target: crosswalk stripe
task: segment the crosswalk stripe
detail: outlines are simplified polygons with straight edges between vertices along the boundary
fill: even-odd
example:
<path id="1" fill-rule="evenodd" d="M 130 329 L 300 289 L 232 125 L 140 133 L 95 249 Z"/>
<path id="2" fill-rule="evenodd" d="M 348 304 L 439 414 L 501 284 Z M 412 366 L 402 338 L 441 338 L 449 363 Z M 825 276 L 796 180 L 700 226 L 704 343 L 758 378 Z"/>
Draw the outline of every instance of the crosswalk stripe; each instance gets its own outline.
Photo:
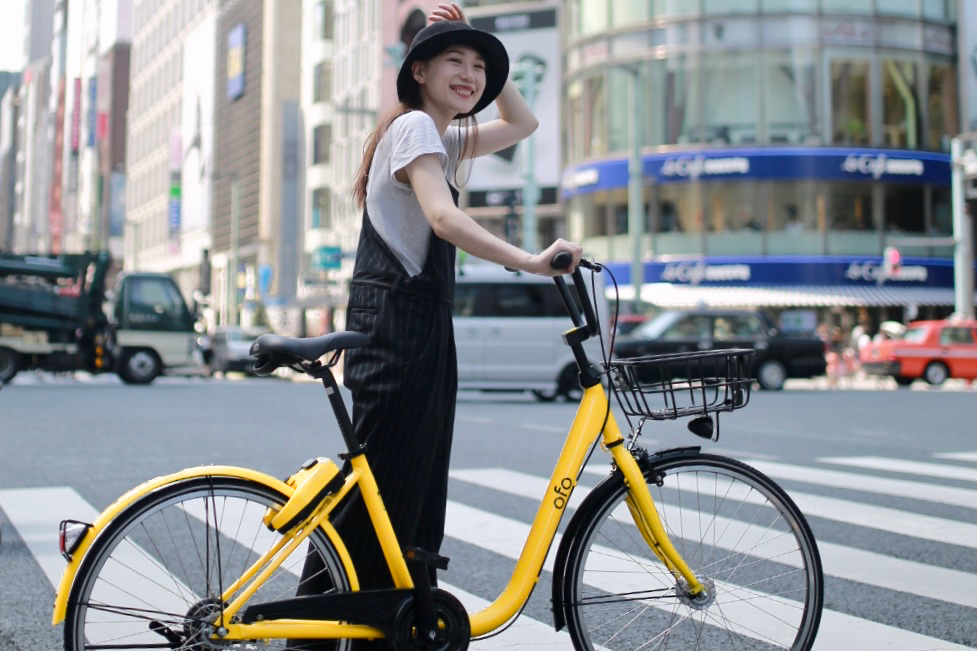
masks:
<path id="1" fill-rule="evenodd" d="M 745 463 L 751 465 L 770 477 L 797 481 L 825 486 L 850 489 L 970 508 L 977 508 L 977 490 L 926 483 L 903 479 L 893 479 L 797 465 L 766 461 L 758 459 L 744 459 Z"/>
<path id="2" fill-rule="evenodd" d="M 55 528 L 61 519 L 72 518 L 91 522 L 97 515 L 96 510 L 70 487 L 28 489 L 0 489 L 0 505 L 53 585 L 57 585 L 64 563 L 57 549 Z M 897 648 L 937 648 L 952 651 L 962 651 L 967 648 L 868 620 L 826 610 L 815 649 L 834 649 L 843 645 L 866 650 Z M 449 507 L 447 535 L 462 541 L 514 559 L 518 557 L 520 541 L 525 540 L 529 526 L 451 501 Z M 528 634 L 533 636 L 533 646 L 542 645 L 564 648 L 569 644 L 565 633 L 555 634 L 548 625 L 522 617 L 510 631 L 512 642 L 506 641 L 506 634 L 474 644 L 471 648 L 479 650 L 500 649 L 525 645 Z M 485 601 L 462 592 L 463 602 L 473 608 L 484 607 Z M 917 589 L 926 582 L 942 583 L 943 579 L 931 575 L 928 580 L 915 583 Z M 552 570 L 552 557 L 546 563 L 547 570 Z M 906 568 L 899 568 L 885 574 L 902 572 Z M 958 581 L 951 581 L 952 585 L 963 585 Z M 447 588 L 456 594 L 457 589 Z"/>
<path id="3" fill-rule="evenodd" d="M 826 542 L 818 541 L 825 574 L 874 586 L 922 596 L 977 609 L 977 593 L 960 594 L 959 586 L 971 583 L 975 580 L 974 575 L 964 572 L 896 558 L 890 556 Z M 548 489 L 548 481 L 542 478 L 505 469 L 452 470 L 451 478 L 521 497 L 539 499 Z M 588 491 L 583 485 L 572 493 L 568 508 L 575 510 Z M 724 530 L 728 522 L 723 518 L 717 518 L 717 529 Z"/>
<path id="4" fill-rule="evenodd" d="M 62 520 L 73 519 L 85 522 L 93 522 L 99 513 L 74 490 L 68 487 L 46 487 L 25 489 L 0 489 L 0 505 L 48 579 L 56 587 L 67 563 L 60 553 L 58 543 L 58 526 Z"/>
<path id="5" fill-rule="evenodd" d="M 58 549 L 57 535 L 59 522 L 64 519 L 75 519 L 92 523 L 97 516 L 96 510 L 70 487 L 53 487 L 49 488 L 0 490 L 0 506 L 6 513 L 53 586 L 57 587 L 66 564 Z M 148 552 L 133 544 L 121 547 L 113 557 L 113 562 L 105 564 L 98 583 L 90 598 L 93 603 L 113 604 L 119 602 L 115 594 L 137 595 L 165 611 L 178 612 L 198 599 L 189 588 L 156 563 Z M 113 639 L 135 645 L 159 643 L 159 636 L 145 627 L 145 623 L 135 620 L 128 626 L 110 619 L 113 615 L 97 614 L 89 623 L 89 630 L 98 638 L 102 623 L 110 623 Z"/>
<path id="6" fill-rule="evenodd" d="M 807 518 L 818 517 L 838 522 L 877 529 L 916 538 L 977 549 L 977 525 L 947 519 L 907 512 L 896 509 L 871 505 L 853 501 L 821 496 L 799 491 L 792 490 L 788 493 Z M 587 468 L 584 472 L 600 472 Z"/>
<path id="7" fill-rule="evenodd" d="M 852 466 L 869 469 L 920 475 L 944 479 L 952 479 L 977 482 L 977 469 L 949 465 L 873 456 L 864 456 L 862 457 L 829 457 L 819 458 L 818 462 Z"/>
<path id="8" fill-rule="evenodd" d="M 977 462 L 977 451 L 973 452 L 938 453 L 933 455 L 935 457 L 944 459 L 971 462 Z"/>
<path id="9" fill-rule="evenodd" d="M 840 648 L 854 648 L 860 651 L 888 651 L 892 649 L 939 649 L 943 651 L 964 651 L 970 648 L 884 624 L 834 611 L 824 609 L 818 635 L 814 647 L 815 651 L 834 651 Z M 521 552 L 521 542 L 527 538 L 529 526 L 519 522 L 461 504 L 449 500 L 446 524 L 446 535 L 515 560 Z M 553 554 L 549 554 L 543 568 L 552 572 Z M 560 537 L 558 533 L 550 550 L 554 549 L 559 545 Z"/>
<path id="10" fill-rule="evenodd" d="M 64 519 L 73 519 L 93 523 L 99 512 L 69 486 L 31 489 L 0 489 L 0 508 L 5 512 L 53 587 L 58 587 L 65 563 L 57 547 L 57 524 Z M 530 644 L 535 648 L 567 649 L 571 644 L 569 636 L 565 631 L 557 633 L 551 625 L 523 615 L 509 629 L 497 636 L 472 642 L 469 648 L 475 651 L 500 651 Z M 485 608 L 489 602 L 477 596 L 441 581 L 439 586 L 455 595 L 472 612 Z M 129 559 L 128 564 L 135 570 L 134 577 L 151 570 L 148 556 L 140 555 Z M 259 527 L 259 533 L 267 533 L 267 540 L 246 540 L 247 547 L 263 548 L 275 535 Z M 244 512 L 222 511 L 221 516 L 225 521 L 238 521 Z M 205 521 L 205 514 L 200 509 L 186 509 L 187 513 L 198 520 Z M 285 568 L 296 576 L 300 574 L 301 566 Z"/>

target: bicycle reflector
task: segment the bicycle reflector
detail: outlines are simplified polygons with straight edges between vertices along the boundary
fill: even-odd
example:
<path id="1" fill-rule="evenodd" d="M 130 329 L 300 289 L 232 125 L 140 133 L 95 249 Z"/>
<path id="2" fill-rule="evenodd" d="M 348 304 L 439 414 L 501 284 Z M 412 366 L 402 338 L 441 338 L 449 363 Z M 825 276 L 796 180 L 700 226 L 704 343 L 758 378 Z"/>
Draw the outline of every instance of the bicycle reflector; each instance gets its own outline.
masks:
<path id="1" fill-rule="evenodd" d="M 59 535 L 59 547 L 62 555 L 68 562 L 72 561 L 72 555 L 77 549 L 87 533 L 94 525 L 74 520 L 64 520 L 60 522 Z"/>

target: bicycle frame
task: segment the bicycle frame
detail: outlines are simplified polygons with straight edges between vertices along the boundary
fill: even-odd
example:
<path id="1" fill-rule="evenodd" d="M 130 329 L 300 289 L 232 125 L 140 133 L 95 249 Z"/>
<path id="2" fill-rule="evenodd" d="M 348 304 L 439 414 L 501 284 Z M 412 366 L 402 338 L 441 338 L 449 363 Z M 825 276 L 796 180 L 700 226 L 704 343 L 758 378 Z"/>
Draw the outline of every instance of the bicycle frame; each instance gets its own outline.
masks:
<path id="1" fill-rule="evenodd" d="M 628 446 L 614 417 L 599 374 L 587 362 L 580 343 L 588 337 L 586 329 L 596 332 L 596 319 L 587 299 L 583 302 L 588 324 L 571 307 L 572 300 L 561 277 L 557 284 L 577 327 L 563 334 L 578 359 L 585 388 L 581 402 L 510 579 L 498 598 L 484 609 L 469 615 L 473 638 L 495 631 L 512 619 L 529 599 L 590 449 L 600 435 L 602 447 L 611 455 L 629 489 L 628 505 L 638 528 L 654 553 L 694 596 L 705 589 L 669 540 L 645 481 L 643 472 Z M 221 594 L 222 600 L 227 605 L 214 627 L 220 639 L 228 641 L 281 638 L 302 639 L 369 639 L 385 637 L 382 630 L 374 626 L 330 620 L 288 619 L 266 619 L 245 623 L 239 617 L 257 591 L 318 527 L 323 530 L 336 549 L 348 575 L 352 592 L 360 588 L 347 548 L 329 521 L 330 514 L 358 485 L 396 589 L 407 591 L 415 587 L 402 549 L 396 537 L 364 450 L 356 441 L 336 383 L 328 367 L 315 367 L 337 414 L 338 423 L 349 448 L 350 471 L 340 489 L 323 499 L 307 519 L 288 531 Z M 57 593 L 53 623 L 63 622 L 68 595 L 78 566 L 97 534 L 105 529 L 122 510 L 152 491 L 169 483 L 215 474 L 260 482 L 288 496 L 294 492 L 290 486 L 263 474 L 241 468 L 213 467 L 191 469 L 153 480 L 130 491 L 99 517 L 66 569 Z M 579 269 L 573 272 L 579 295 L 586 296 Z"/>
<path id="2" fill-rule="evenodd" d="M 704 588 L 672 545 L 660 520 L 640 468 L 627 446 L 612 413 L 607 413 L 608 397 L 601 384 L 586 389 L 572 426 L 509 582 L 497 599 L 481 611 L 470 614 L 472 636 L 479 636 L 496 630 L 513 618 L 528 599 L 537 580 L 591 445 L 607 419 L 601 442 L 625 477 L 633 505 L 631 509 L 639 529 L 657 556 L 678 576 L 687 581 L 694 593 Z M 403 555 L 385 510 L 365 454 L 351 458 L 353 468 L 341 489 L 323 502 L 306 524 L 283 537 L 275 547 L 269 550 L 236 582 L 227 588 L 223 597 L 229 604 L 224 613 L 224 640 L 282 638 L 324 639 L 345 638 L 378 638 L 384 635 L 374 627 L 324 620 L 269 620 L 245 624 L 231 622 L 261 583 L 315 528 L 324 524 L 335 507 L 355 486 L 359 485 L 397 589 L 410 589 L 414 587 Z"/>

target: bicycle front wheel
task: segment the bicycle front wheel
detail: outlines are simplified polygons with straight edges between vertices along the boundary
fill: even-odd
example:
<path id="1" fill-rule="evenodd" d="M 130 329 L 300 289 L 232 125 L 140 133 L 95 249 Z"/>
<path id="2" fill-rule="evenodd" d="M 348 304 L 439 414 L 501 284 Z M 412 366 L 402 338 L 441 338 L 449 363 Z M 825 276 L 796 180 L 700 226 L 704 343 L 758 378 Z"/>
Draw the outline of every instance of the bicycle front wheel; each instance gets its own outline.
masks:
<path id="1" fill-rule="evenodd" d="M 568 553 L 563 608 L 576 650 L 672 649 L 810 649 L 818 629 L 823 601 L 823 574 L 815 540 L 802 514 L 783 490 L 759 471 L 732 459 L 705 454 L 653 457 L 644 475 L 671 542 L 707 590 L 705 595 L 692 596 L 683 579 L 677 579 L 651 550 L 629 511 L 627 487 L 623 481 L 605 483 L 584 518 Z"/>
<path id="2" fill-rule="evenodd" d="M 146 649 L 175 648 L 199 651 L 207 649 L 293 649 L 286 640 L 211 643 L 209 624 L 221 610 L 221 593 L 282 536 L 267 529 L 261 521 L 268 507 L 284 505 L 287 496 L 262 484 L 243 479 L 212 476 L 181 481 L 162 488 L 133 503 L 105 529 L 86 556 L 74 581 L 66 615 L 64 633 L 66 651 L 101 649 Z M 300 587 L 300 578 L 307 554 L 318 554 L 328 582 L 338 590 L 350 590 L 349 578 L 334 546 L 322 530 L 316 530 L 255 593 L 250 603 L 267 602 L 294 597 Z M 330 648 L 348 649 L 348 641 L 340 641 Z"/>

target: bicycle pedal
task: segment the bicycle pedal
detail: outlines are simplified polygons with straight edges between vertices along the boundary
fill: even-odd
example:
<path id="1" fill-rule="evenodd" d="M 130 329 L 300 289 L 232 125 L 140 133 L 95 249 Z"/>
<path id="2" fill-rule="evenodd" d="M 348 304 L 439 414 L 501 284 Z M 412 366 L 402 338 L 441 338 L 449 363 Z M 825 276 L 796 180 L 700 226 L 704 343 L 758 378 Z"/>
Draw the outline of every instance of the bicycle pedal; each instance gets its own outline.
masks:
<path id="1" fill-rule="evenodd" d="M 405 548 L 404 556 L 407 561 L 412 561 L 421 563 L 443 571 L 447 570 L 450 559 L 435 553 L 417 547 Z"/>
<path id="2" fill-rule="evenodd" d="M 339 490 L 343 485 L 345 480 L 338 466 L 328 458 L 321 457 L 307 460 L 297 472 L 287 478 L 286 483 L 295 488 L 295 492 L 281 509 L 268 508 L 262 522 L 272 531 L 285 531 L 300 523 L 309 516 L 316 507 L 329 495 Z"/>

